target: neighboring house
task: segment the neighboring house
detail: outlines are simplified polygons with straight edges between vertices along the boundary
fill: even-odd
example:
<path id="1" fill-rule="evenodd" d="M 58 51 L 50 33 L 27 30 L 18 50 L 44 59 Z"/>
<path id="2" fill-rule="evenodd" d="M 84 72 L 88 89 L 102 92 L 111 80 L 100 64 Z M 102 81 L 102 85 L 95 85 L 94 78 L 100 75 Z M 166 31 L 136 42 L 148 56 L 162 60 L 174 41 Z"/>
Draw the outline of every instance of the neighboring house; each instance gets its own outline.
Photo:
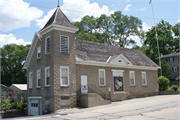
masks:
<path id="1" fill-rule="evenodd" d="M 23 96 L 27 94 L 27 84 L 13 84 L 9 87 L 12 89 L 16 92 L 16 94 L 12 96 L 14 100 L 14 101 L 21 102 L 22 102 Z"/>
<path id="2" fill-rule="evenodd" d="M 129 98 L 157 95 L 159 91 L 157 70 L 161 68 L 141 52 L 137 50 L 124 48 L 92 42 L 75 39 L 75 32 L 79 30 L 74 26 L 71 23 L 58 7 L 52 16 L 46 24 L 40 31 L 35 33 L 30 50 L 29 51 L 23 68 L 27 70 L 27 85 L 28 107 L 28 115 L 37 115 L 49 112 L 54 112 L 59 109 L 77 106 L 77 103 L 85 104 L 88 100 L 93 104 L 101 104 L 99 103 L 95 103 L 90 99 L 83 99 L 86 98 L 91 97 L 90 91 L 95 93 L 94 95 L 98 96 L 97 98 L 102 100 L 107 99 L 113 101 L 123 100 Z M 83 97 L 82 95 L 88 95 Z"/>
<path id="3" fill-rule="evenodd" d="M 161 55 L 160 59 L 161 57 L 161 61 L 164 61 L 162 60 L 166 61 L 166 62 L 172 69 L 173 73 L 172 74 L 173 78 L 177 78 L 179 75 L 179 66 L 180 60 L 179 62 L 180 53 L 173 53 L 175 54 Z M 157 60 L 160 58 L 156 58 Z"/>
<path id="4" fill-rule="evenodd" d="M 0 84 L 0 91 L 1 89 L 0 94 L 1 97 L 5 96 L 9 96 L 9 92 L 5 89 L 8 87 L 2 84 Z"/>

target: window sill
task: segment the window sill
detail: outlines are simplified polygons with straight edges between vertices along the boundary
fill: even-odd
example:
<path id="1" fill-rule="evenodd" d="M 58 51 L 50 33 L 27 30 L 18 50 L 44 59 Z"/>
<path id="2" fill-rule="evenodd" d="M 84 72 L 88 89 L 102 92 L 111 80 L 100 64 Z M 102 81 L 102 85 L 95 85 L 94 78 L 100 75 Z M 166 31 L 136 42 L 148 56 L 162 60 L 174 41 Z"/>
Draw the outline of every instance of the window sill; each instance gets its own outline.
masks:
<path id="1" fill-rule="evenodd" d="M 107 85 L 98 85 L 101 87 L 105 87 Z"/>
<path id="2" fill-rule="evenodd" d="M 36 88 L 41 88 L 41 86 L 37 86 Z"/>
<path id="3" fill-rule="evenodd" d="M 49 55 L 51 53 L 45 53 L 45 55 Z"/>
<path id="4" fill-rule="evenodd" d="M 66 88 L 70 86 L 68 85 L 64 86 L 66 85 L 64 85 L 59 86 L 62 87 L 66 87 Z"/>
<path id="5" fill-rule="evenodd" d="M 41 57 L 39 58 L 37 58 L 37 60 L 41 59 Z"/>
<path id="6" fill-rule="evenodd" d="M 147 87 L 147 85 L 142 85 L 143 87 Z"/>
<path id="7" fill-rule="evenodd" d="M 50 85 L 45 85 L 45 87 L 50 87 Z"/>
<path id="8" fill-rule="evenodd" d="M 131 87 L 135 87 L 135 85 L 130 85 Z"/>
<path id="9" fill-rule="evenodd" d="M 113 92 L 113 94 L 126 94 L 130 92 L 126 92 L 122 91 L 123 92 Z"/>

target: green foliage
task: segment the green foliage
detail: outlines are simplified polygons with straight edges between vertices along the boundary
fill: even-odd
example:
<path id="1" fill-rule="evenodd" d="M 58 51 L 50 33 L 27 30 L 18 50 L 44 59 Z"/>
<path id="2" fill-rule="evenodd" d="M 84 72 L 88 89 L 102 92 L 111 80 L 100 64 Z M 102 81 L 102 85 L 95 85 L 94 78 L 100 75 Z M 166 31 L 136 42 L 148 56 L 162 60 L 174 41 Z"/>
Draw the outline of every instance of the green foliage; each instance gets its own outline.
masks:
<path id="1" fill-rule="evenodd" d="M 92 16 L 87 16 L 83 17 L 81 21 L 73 23 L 73 25 L 74 25 L 80 29 L 76 32 L 76 39 L 78 39 L 96 42 L 119 46 L 121 47 L 125 47 L 131 45 L 135 45 L 136 43 L 134 38 L 132 37 L 129 39 L 130 36 L 137 36 L 142 40 L 144 37 L 144 33 L 142 29 L 142 24 L 141 20 L 135 17 L 131 16 L 123 15 L 122 12 L 118 11 L 116 12 L 115 12 L 109 16 L 102 14 L 100 17 L 96 18 Z"/>
<path id="2" fill-rule="evenodd" d="M 22 107 L 23 103 L 21 102 L 17 102 L 16 110 L 17 109 L 18 110 L 22 110 Z"/>
<path id="3" fill-rule="evenodd" d="M 169 91 L 175 91 L 170 87 L 166 90 Z"/>
<path id="4" fill-rule="evenodd" d="M 168 88 L 169 83 L 169 79 L 163 76 L 160 76 L 158 79 L 159 85 L 159 90 L 161 91 L 169 89 Z"/>
<path id="5" fill-rule="evenodd" d="M 0 101 L 1 107 L 1 111 L 5 111 L 9 109 L 11 104 L 10 103 L 9 97 L 2 97 Z"/>
<path id="6" fill-rule="evenodd" d="M 17 102 L 12 102 L 10 108 L 12 109 L 16 109 L 17 105 Z"/>
<path id="7" fill-rule="evenodd" d="M 178 89 L 178 86 L 176 85 L 172 85 L 171 88 L 175 91 L 179 90 Z"/>
<path id="8" fill-rule="evenodd" d="M 176 78 L 176 81 L 179 81 L 180 80 L 180 76 Z"/>
<path id="9" fill-rule="evenodd" d="M 162 60 L 164 61 L 161 61 L 162 75 L 163 76 L 169 79 L 171 79 L 172 78 L 172 74 L 173 72 L 171 68 L 166 62 L 167 61 Z M 159 77 L 161 75 L 160 68 L 158 71 Z"/>
<path id="10" fill-rule="evenodd" d="M 164 55 L 177 52 L 177 49 L 179 49 L 179 40 L 174 39 L 178 37 L 173 38 L 173 36 L 172 25 L 171 25 L 167 22 L 163 20 L 161 20 L 156 26 L 158 41 L 159 45 L 159 49 L 160 53 L 162 53 Z M 145 52 L 148 57 L 155 62 L 157 62 L 156 58 L 158 57 L 157 42 L 155 28 L 154 26 L 146 32 L 146 38 L 143 45 L 147 46 L 149 48 L 145 50 L 147 51 Z"/>
<path id="11" fill-rule="evenodd" d="M 26 70 L 24 69 L 22 69 L 24 63 L 28 52 L 30 47 L 30 45 L 25 45 L 27 46 L 12 44 L 7 44 L 9 45 L 4 45 L 1 49 L 0 47 L 1 55 L 1 80 L 2 84 L 9 86 L 12 84 L 25 84 L 27 83 Z"/>

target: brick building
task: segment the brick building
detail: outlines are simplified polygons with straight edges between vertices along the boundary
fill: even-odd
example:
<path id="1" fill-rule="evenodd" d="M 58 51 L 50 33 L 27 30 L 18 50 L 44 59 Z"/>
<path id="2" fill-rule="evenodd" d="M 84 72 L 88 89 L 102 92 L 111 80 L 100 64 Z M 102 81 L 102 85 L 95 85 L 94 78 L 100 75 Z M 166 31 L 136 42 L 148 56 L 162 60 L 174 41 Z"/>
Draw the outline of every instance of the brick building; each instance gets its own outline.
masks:
<path id="1" fill-rule="evenodd" d="M 24 65 L 24 69 L 27 69 L 27 85 L 28 107 L 28 115 L 37 115 L 55 111 L 62 108 L 74 107 L 80 104 L 88 107 L 108 103 L 104 100 L 117 101 L 129 98 L 139 97 L 152 95 L 156 95 L 158 92 L 158 76 L 157 71 L 159 67 L 141 52 L 137 50 L 124 48 L 98 43 L 75 39 L 75 32 L 79 30 L 74 26 L 71 23 L 58 7 L 52 16 L 46 24 L 40 31 L 35 33 L 33 41 Z M 86 99 L 90 96 L 94 100 Z M 99 99 L 101 102 L 97 102 Z"/>

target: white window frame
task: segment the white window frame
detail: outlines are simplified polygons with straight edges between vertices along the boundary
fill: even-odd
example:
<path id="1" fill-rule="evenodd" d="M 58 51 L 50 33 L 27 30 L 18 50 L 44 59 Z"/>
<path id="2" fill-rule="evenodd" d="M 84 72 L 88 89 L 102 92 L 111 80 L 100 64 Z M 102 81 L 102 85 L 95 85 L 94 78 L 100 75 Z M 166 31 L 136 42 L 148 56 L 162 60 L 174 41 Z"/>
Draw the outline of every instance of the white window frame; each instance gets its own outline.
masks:
<path id="1" fill-rule="evenodd" d="M 69 52 L 69 36 L 61 35 L 60 36 L 60 53 L 62 53 L 61 50 L 61 36 L 67 37 L 68 39 L 68 54 Z"/>
<path id="2" fill-rule="evenodd" d="M 135 86 L 135 72 L 133 71 L 129 71 L 129 76 L 130 82 L 130 86 Z M 133 78 L 134 84 L 131 84 L 131 73 L 133 73 Z"/>
<path id="3" fill-rule="evenodd" d="M 38 74 L 40 71 L 40 82 L 42 77 L 41 76 L 41 69 L 40 69 L 38 70 L 37 71 L 37 86 L 38 88 L 42 86 L 38 86 Z"/>
<path id="4" fill-rule="evenodd" d="M 173 62 L 173 58 L 171 58 L 170 57 L 169 62 Z"/>
<path id="5" fill-rule="evenodd" d="M 141 72 L 142 82 L 143 87 L 144 86 L 147 86 L 147 82 L 146 72 Z M 142 75 L 145 74 L 145 82 L 146 84 L 143 84 L 143 79 Z"/>
<path id="6" fill-rule="evenodd" d="M 47 78 L 46 80 L 47 74 L 47 70 L 49 69 L 50 70 L 50 66 L 46 67 L 45 66 L 45 86 L 50 86 L 50 79 L 49 81 L 49 85 L 46 84 L 47 82 Z M 49 78 L 51 75 L 50 73 L 50 75 Z M 52 71 L 50 71 L 50 72 L 51 72 Z"/>
<path id="7" fill-rule="evenodd" d="M 69 86 L 70 85 L 69 76 L 70 78 L 69 71 L 69 66 L 60 66 L 60 85 L 63 86 Z M 67 70 L 67 76 L 68 74 L 67 78 L 68 76 L 68 84 L 63 84 L 62 81 L 62 68 L 66 68 Z"/>
<path id="8" fill-rule="evenodd" d="M 49 54 L 51 52 L 47 53 L 47 39 L 51 37 L 49 35 L 45 40 L 45 54 Z M 51 41 L 51 39 L 49 40 Z M 49 43 L 51 44 L 51 42 Z M 50 50 L 51 50 L 51 49 L 50 48 Z"/>
<path id="9" fill-rule="evenodd" d="M 29 88 L 32 88 L 33 86 L 33 72 L 29 72 Z M 32 75 L 32 87 L 31 84 L 31 73 Z"/>
<path id="10" fill-rule="evenodd" d="M 173 67 L 173 72 L 177 72 L 177 70 L 178 72 L 177 67 Z"/>
<path id="11" fill-rule="evenodd" d="M 105 75 L 106 77 L 105 70 L 106 69 L 99 69 L 99 73 L 98 71 L 99 77 L 99 86 L 106 86 L 106 79 Z M 104 85 L 100 84 L 100 71 L 103 71 L 104 73 Z"/>
<path id="12" fill-rule="evenodd" d="M 41 58 L 41 46 L 37 48 L 37 59 Z M 40 48 L 40 57 L 38 57 L 38 52 Z"/>

